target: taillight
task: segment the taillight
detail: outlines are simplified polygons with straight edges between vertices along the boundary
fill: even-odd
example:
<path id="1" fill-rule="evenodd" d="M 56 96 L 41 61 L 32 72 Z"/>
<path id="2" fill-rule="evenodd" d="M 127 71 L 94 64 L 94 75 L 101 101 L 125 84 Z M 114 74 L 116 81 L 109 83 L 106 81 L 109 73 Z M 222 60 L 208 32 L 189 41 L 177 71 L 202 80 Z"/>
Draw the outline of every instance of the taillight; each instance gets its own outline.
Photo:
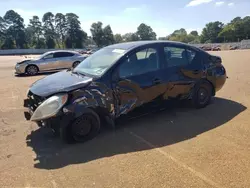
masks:
<path id="1" fill-rule="evenodd" d="M 222 62 L 222 61 L 221 57 L 217 56 L 213 56 L 211 55 L 210 57 L 210 61 L 214 64 L 221 64 Z"/>

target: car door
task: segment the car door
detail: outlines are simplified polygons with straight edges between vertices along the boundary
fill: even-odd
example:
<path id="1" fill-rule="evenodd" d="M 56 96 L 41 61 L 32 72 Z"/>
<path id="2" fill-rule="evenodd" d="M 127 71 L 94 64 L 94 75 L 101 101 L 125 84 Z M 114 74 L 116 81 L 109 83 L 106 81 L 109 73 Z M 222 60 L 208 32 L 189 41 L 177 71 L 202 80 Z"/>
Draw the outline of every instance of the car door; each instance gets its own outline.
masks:
<path id="1" fill-rule="evenodd" d="M 39 60 L 38 66 L 40 71 L 42 71 L 53 70 L 54 68 L 54 59 L 55 61 L 54 57 L 54 53 L 52 52 L 48 52 L 48 54 L 43 57 L 43 58 Z"/>
<path id="2" fill-rule="evenodd" d="M 199 51 L 193 49 L 186 46 L 174 45 L 169 44 L 163 46 L 164 56 L 163 63 L 163 67 L 162 71 L 166 72 L 164 73 L 162 78 L 163 82 L 167 83 L 167 89 L 164 95 L 164 99 L 180 97 L 182 98 L 186 98 L 190 97 L 191 91 L 197 80 L 201 79 L 204 75 L 203 71 L 202 62 Z"/>
<path id="3" fill-rule="evenodd" d="M 123 114 L 126 114 L 130 112 L 134 109 L 144 104 L 150 103 L 154 100 L 159 96 L 165 92 L 165 86 L 161 82 L 160 78 L 158 77 L 160 68 L 160 61 L 159 46 L 151 45 L 146 47 L 137 49 L 124 58 L 120 63 L 113 76 L 113 87 L 114 95 L 116 99 L 115 110 L 116 108 L 116 118 Z"/>
<path id="4" fill-rule="evenodd" d="M 72 67 L 73 59 L 72 61 L 72 56 L 76 55 L 75 54 L 68 52 L 57 52 L 56 55 L 57 60 L 56 65 L 56 69 L 64 69 Z"/>

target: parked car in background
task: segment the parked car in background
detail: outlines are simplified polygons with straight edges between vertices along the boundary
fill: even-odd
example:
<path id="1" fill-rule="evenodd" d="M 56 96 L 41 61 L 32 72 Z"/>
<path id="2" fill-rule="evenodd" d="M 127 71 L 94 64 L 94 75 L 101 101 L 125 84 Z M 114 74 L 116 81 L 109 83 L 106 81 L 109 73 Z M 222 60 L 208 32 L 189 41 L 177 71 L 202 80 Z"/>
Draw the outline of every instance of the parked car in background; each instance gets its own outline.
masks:
<path id="1" fill-rule="evenodd" d="M 211 50 L 214 51 L 221 51 L 221 50 L 220 46 L 214 46 L 214 48 L 213 46 Z"/>
<path id="2" fill-rule="evenodd" d="M 211 47 L 207 46 L 202 46 L 199 48 L 205 51 L 211 51 L 213 49 Z"/>
<path id="3" fill-rule="evenodd" d="M 33 59 L 25 60 L 17 63 L 15 67 L 15 72 L 16 74 L 20 74 L 35 75 L 41 72 L 54 71 L 71 68 L 71 67 L 75 67 L 82 61 L 87 57 L 85 56 L 84 56 L 77 52 L 73 51 L 61 50 L 57 50 L 59 51 L 53 51 L 47 52 L 37 58 Z"/>
<path id="4" fill-rule="evenodd" d="M 100 49 L 94 49 L 90 50 L 92 49 L 86 49 L 88 50 L 84 50 L 80 51 L 80 53 L 86 55 L 90 55 L 94 53 Z"/>
<path id="5" fill-rule="evenodd" d="M 236 50 L 240 48 L 237 46 L 231 46 L 231 44 L 229 50 Z"/>
<path id="6" fill-rule="evenodd" d="M 29 89 L 27 97 L 24 101 L 24 106 L 28 108 L 25 114 L 26 119 L 37 122 L 39 126 L 49 126 L 67 142 L 83 142 L 96 136 L 104 122 L 113 127 L 115 126 L 115 120 L 124 115 L 127 115 L 140 108 L 152 110 L 154 108 L 161 109 L 167 106 L 165 101 L 173 99 L 184 100 L 190 100 L 195 108 L 202 108 L 207 106 L 210 102 L 212 96 L 223 87 L 226 81 L 226 71 L 223 65 L 220 57 L 212 55 L 198 48 L 182 43 L 162 41 L 140 41 L 136 42 L 121 43 L 102 48 L 84 60 L 75 69 L 60 72 L 46 77 L 35 82 Z"/>

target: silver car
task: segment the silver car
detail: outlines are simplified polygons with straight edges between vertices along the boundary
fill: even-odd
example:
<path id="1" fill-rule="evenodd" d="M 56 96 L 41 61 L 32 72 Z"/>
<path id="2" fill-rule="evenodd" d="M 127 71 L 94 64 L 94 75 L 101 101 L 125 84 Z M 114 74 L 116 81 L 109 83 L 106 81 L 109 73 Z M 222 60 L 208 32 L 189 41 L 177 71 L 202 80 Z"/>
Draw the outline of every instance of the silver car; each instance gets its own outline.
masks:
<path id="1" fill-rule="evenodd" d="M 28 60 L 25 60 L 17 63 L 15 67 L 15 73 L 18 74 L 22 74 L 35 75 L 40 72 L 57 71 L 64 69 L 67 69 L 73 67 L 73 68 L 77 66 L 80 62 L 84 60 L 87 56 L 81 55 L 80 53 L 73 51 L 69 51 L 61 50 L 59 51 L 52 51 L 44 53 L 44 54 L 37 58 Z"/>

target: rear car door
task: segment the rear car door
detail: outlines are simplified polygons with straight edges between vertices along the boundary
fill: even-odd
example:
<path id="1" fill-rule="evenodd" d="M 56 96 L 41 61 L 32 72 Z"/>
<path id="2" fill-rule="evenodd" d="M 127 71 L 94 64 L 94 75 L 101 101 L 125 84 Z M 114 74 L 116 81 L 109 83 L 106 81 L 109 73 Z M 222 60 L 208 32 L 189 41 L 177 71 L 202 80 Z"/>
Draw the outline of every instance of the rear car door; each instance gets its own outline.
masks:
<path id="1" fill-rule="evenodd" d="M 73 59 L 72 57 L 76 54 L 69 52 L 57 52 L 55 55 L 55 56 L 57 59 L 56 65 L 56 69 L 64 69 L 72 67 Z"/>
<path id="2" fill-rule="evenodd" d="M 151 45 L 146 47 L 138 49 L 131 53 L 121 61 L 120 65 L 115 72 L 113 78 L 114 82 L 113 87 L 114 95 L 116 99 L 116 118 L 123 114 L 126 114 L 130 112 L 134 109 L 144 104 L 147 104 L 153 101 L 162 94 L 165 90 L 165 86 L 161 82 L 159 76 L 160 64 L 160 60 L 159 47 L 157 46 Z"/>
<path id="3" fill-rule="evenodd" d="M 201 79 L 204 75 L 202 61 L 199 51 L 191 48 L 191 47 L 175 45 L 167 44 L 169 45 L 164 45 L 163 49 L 164 53 L 163 66 L 162 72 L 163 70 L 165 73 L 163 78 L 162 78 L 167 85 L 167 90 L 163 98 L 174 98 L 178 97 L 185 98 L 189 98 L 193 87 L 197 80 Z"/>

